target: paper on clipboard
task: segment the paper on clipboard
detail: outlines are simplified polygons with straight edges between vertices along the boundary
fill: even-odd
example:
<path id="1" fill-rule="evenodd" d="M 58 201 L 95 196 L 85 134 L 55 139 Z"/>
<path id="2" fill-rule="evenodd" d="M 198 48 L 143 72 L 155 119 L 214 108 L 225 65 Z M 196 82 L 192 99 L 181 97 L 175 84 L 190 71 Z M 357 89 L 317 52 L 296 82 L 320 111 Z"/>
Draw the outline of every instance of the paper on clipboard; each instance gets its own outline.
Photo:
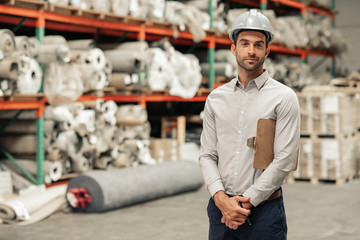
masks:
<path id="1" fill-rule="evenodd" d="M 274 158 L 274 145 L 275 133 L 276 121 L 272 119 L 268 119 L 260 118 L 257 122 L 256 137 L 250 138 L 247 141 L 247 146 L 255 150 L 254 155 L 253 167 L 256 169 L 266 169 L 273 160 Z M 297 156 L 296 165 L 294 171 L 297 170 L 298 158 Z M 298 153 L 299 156 L 299 150 Z"/>

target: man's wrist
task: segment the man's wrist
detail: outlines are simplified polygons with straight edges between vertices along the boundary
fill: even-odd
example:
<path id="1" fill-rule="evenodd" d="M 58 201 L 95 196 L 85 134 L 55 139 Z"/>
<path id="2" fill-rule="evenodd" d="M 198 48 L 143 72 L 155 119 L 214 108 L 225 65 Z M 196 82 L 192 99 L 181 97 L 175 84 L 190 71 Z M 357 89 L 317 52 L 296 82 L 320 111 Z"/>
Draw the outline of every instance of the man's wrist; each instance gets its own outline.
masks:
<path id="1" fill-rule="evenodd" d="M 220 206 L 224 199 L 228 198 L 228 197 L 225 192 L 226 191 L 221 190 L 217 192 L 213 195 L 213 198 L 216 206 L 219 208 L 220 208 Z"/>

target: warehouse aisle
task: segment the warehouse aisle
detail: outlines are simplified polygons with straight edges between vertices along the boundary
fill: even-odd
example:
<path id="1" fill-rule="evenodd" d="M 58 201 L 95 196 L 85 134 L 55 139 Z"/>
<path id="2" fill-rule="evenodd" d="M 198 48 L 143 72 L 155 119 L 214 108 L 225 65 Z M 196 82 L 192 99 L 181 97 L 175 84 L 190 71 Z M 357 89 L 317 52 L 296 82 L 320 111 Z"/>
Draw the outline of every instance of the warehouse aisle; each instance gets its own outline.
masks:
<path id="1" fill-rule="evenodd" d="M 207 230 L 208 226 L 206 212 L 206 206 L 209 195 L 205 188 L 201 188 L 199 191 L 182 194 L 100 214 L 77 214 L 65 211 L 56 213 L 44 221 L 27 226 L 0 225 L 0 240 L 7 240 L 49 240 L 75 240 L 79 239 L 94 240 L 105 239 L 110 240 L 114 239 L 121 240 L 198 240 L 207 239 Z M 360 220 L 359 216 L 360 210 L 360 181 L 356 180 L 339 186 L 332 184 L 321 184 L 315 185 L 308 183 L 296 183 L 284 185 L 285 199 L 289 229 L 288 240 L 316 239 L 323 240 L 352 240 L 359 239 L 360 233 Z"/>

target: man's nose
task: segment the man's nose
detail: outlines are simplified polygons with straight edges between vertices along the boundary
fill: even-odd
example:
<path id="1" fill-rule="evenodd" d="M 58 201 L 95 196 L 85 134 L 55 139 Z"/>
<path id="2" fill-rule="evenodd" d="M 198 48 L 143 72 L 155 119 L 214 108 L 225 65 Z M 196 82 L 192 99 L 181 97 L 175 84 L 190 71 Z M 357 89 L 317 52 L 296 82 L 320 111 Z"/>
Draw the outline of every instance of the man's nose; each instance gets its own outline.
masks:
<path id="1" fill-rule="evenodd" d="M 248 50 L 248 54 L 250 55 L 254 55 L 254 53 L 255 55 L 254 46 L 250 45 Z"/>

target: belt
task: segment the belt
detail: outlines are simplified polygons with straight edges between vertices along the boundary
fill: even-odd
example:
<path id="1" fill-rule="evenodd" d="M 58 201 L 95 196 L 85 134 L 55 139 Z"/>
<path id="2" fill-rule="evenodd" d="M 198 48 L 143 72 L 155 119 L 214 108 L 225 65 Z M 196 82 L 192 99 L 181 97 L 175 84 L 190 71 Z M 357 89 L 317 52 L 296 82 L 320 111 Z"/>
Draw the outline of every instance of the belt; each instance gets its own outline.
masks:
<path id="1" fill-rule="evenodd" d="M 262 205 L 269 201 L 276 199 L 282 196 L 282 190 L 281 188 L 277 190 L 268 198 L 268 199 L 260 203 L 259 205 Z"/>

